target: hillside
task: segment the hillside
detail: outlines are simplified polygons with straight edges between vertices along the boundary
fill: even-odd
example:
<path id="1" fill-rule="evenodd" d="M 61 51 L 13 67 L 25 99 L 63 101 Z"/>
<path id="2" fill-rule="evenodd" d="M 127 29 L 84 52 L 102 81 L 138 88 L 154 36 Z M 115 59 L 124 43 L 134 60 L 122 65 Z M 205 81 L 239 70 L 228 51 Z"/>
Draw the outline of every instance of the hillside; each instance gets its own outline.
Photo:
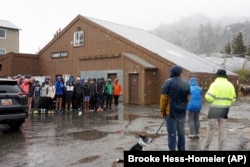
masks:
<path id="1" fill-rule="evenodd" d="M 233 38 L 241 32 L 242 32 L 245 46 L 250 46 L 250 19 L 243 19 L 239 20 L 239 19 L 230 18 L 212 19 L 200 14 L 194 14 L 185 18 L 178 22 L 171 24 L 167 25 L 163 24 L 150 32 L 160 37 L 185 49 L 194 53 L 199 54 L 203 54 L 221 52 L 224 48 L 225 44 L 232 41 Z"/>

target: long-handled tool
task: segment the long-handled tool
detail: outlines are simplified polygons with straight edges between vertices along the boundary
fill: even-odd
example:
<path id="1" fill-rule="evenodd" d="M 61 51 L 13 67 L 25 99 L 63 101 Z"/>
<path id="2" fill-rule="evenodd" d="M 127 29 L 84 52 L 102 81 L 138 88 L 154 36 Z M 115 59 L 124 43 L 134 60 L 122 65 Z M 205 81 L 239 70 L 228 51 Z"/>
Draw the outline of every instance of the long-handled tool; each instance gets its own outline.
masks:
<path id="1" fill-rule="evenodd" d="M 156 137 L 158 133 L 161 128 L 165 122 L 165 118 L 164 116 L 163 121 L 160 126 L 156 133 L 155 134 Z"/>

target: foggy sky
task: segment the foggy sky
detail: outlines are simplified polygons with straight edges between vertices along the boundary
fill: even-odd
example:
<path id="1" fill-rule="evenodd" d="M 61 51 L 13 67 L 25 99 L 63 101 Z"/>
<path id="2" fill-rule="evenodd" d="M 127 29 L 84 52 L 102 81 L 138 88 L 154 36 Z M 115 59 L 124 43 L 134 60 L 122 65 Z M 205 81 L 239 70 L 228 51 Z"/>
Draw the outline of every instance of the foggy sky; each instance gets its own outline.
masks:
<path id="1" fill-rule="evenodd" d="M 167 24 L 178 21 L 194 13 L 201 13 L 208 17 L 218 18 L 223 17 L 234 17 L 240 20 L 250 16 L 250 0 L 2 0 L 1 2 L 0 19 L 10 21 L 21 29 L 20 34 L 20 53 L 36 53 L 38 50 L 43 48 L 53 37 L 55 33 L 59 28 L 63 29 L 68 24 L 79 14 L 83 16 L 91 17 L 124 25 L 135 27 L 147 30 L 153 29 L 157 27 L 161 24 Z"/>

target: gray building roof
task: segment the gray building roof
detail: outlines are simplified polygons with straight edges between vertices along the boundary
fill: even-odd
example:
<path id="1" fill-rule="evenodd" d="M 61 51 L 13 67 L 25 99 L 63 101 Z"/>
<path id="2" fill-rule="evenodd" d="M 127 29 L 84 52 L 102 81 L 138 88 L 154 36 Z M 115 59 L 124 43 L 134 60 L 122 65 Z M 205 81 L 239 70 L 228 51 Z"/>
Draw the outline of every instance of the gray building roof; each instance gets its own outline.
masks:
<path id="1" fill-rule="evenodd" d="M 197 55 L 175 45 L 161 38 L 156 36 L 145 30 L 113 23 L 110 22 L 97 19 L 93 18 L 87 17 L 86 18 L 105 28 L 110 30 L 115 33 L 127 39 L 136 44 L 141 46 L 158 55 L 172 62 L 193 73 L 199 72 L 206 73 L 215 73 L 220 66 L 208 61 L 205 59 Z M 235 74 L 229 71 L 228 70 L 228 74 L 232 75 L 236 75 Z"/>
<path id="2" fill-rule="evenodd" d="M 18 30 L 21 29 L 9 21 L 5 20 L 0 20 L 0 29 L 1 27 L 3 28 L 16 29 Z"/>

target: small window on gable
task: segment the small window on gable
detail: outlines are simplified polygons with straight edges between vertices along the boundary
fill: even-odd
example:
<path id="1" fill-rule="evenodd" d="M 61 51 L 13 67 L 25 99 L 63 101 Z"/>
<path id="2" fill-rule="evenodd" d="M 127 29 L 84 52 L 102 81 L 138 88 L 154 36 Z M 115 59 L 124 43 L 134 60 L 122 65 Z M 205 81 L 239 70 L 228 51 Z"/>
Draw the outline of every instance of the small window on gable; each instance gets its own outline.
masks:
<path id="1" fill-rule="evenodd" d="M 6 30 L 4 29 L 0 29 L 0 38 L 2 38 L 6 39 Z"/>
<path id="2" fill-rule="evenodd" d="M 74 32 L 74 46 L 83 46 L 84 44 L 84 31 L 76 31 L 78 32 Z"/>

